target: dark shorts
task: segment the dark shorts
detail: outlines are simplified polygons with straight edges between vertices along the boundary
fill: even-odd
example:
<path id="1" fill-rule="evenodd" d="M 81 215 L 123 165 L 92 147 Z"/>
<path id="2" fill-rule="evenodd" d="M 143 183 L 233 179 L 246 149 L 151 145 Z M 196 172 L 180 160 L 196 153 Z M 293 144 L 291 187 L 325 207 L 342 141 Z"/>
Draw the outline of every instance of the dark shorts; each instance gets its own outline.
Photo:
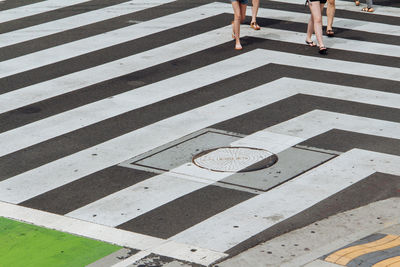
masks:
<path id="1" fill-rule="evenodd" d="M 237 1 L 241 4 L 246 5 L 248 4 L 248 0 L 231 0 L 231 2 Z"/>
<path id="2" fill-rule="evenodd" d="M 308 0 L 311 2 L 316 2 L 318 1 L 322 4 L 324 4 L 328 1 L 326 0 Z"/>

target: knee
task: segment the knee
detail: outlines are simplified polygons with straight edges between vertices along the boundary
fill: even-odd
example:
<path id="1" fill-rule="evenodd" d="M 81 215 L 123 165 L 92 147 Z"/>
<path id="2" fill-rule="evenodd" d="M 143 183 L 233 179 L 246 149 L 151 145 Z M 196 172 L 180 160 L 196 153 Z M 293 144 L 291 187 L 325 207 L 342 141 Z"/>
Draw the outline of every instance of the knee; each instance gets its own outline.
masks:
<path id="1" fill-rule="evenodd" d="M 317 17 L 315 18 L 316 17 L 312 18 L 312 19 L 315 25 L 316 24 L 322 24 L 322 17 L 320 16 Z"/>
<path id="2" fill-rule="evenodd" d="M 241 15 L 236 15 L 235 13 L 234 19 L 238 21 L 242 22 L 242 18 Z"/>
<path id="3" fill-rule="evenodd" d="M 335 0 L 328 0 L 328 6 L 335 8 Z"/>

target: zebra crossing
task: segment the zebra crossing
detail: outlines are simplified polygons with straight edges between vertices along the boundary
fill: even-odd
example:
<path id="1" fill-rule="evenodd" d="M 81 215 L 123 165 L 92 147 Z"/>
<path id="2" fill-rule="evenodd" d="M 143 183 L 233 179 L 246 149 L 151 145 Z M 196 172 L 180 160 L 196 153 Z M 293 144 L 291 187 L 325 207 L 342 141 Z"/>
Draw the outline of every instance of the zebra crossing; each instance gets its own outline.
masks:
<path id="1" fill-rule="evenodd" d="M 309 15 L 302 0 L 265 1 L 257 14 L 261 31 L 254 31 L 245 25 L 241 27 L 243 52 L 234 51 L 231 36 L 232 7 L 228 1 L 147 0 L 143 2 L 120 0 L 63 1 L 49 0 L 28 3 L 22 0 L 0 3 L 0 199 L 0 215 L 141 250 L 117 266 L 126 266 L 153 253 L 207 266 L 241 251 L 263 238 L 262 233 L 303 212 L 334 195 L 376 173 L 400 176 L 400 113 L 399 108 L 400 32 L 399 7 L 377 6 L 377 13 L 366 15 L 351 7 L 349 1 L 337 1 L 338 10 L 334 25 L 337 35 L 325 41 L 330 50 L 328 57 L 320 57 L 315 50 L 304 45 L 305 31 Z M 278 154 L 293 147 L 331 153 L 336 157 L 266 192 L 235 186 L 224 186 L 219 182 L 233 173 L 219 173 L 200 168 L 189 161 L 160 173 L 127 167 L 121 163 L 166 146 L 179 144 L 181 139 L 204 130 L 213 129 L 237 136 L 237 140 L 226 142 L 230 146 L 256 147 Z M 340 130 L 344 136 L 355 134 L 380 140 L 375 144 L 365 144 L 361 139 L 344 150 L 335 135 Z"/>

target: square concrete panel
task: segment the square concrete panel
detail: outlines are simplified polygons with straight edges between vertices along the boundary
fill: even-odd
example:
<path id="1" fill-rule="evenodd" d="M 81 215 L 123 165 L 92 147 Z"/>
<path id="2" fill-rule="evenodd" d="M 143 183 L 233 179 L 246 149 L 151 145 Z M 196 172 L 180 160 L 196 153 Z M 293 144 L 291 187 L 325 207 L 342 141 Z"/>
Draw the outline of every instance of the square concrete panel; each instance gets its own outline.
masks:
<path id="1" fill-rule="evenodd" d="M 277 154 L 279 160 L 274 165 L 268 168 L 250 172 L 233 174 L 222 180 L 220 182 L 259 190 L 266 191 L 307 171 L 334 157 L 335 155 L 297 148 L 293 147 L 281 152 Z"/>
<path id="2" fill-rule="evenodd" d="M 120 164 L 120 166 L 139 169 L 159 173 L 163 173 L 185 164 L 191 163 L 194 157 L 200 153 L 211 149 L 229 146 L 233 142 L 245 137 L 239 134 L 231 133 L 213 129 L 206 129 L 197 132 L 136 157 Z M 315 167 L 336 156 L 335 154 L 293 147 L 277 154 L 278 160 L 275 164 L 270 167 L 254 171 L 231 173 L 217 183 L 220 185 L 231 185 L 245 189 L 252 189 L 260 191 L 266 191 L 307 171 Z"/>
<path id="3" fill-rule="evenodd" d="M 133 168 L 141 168 L 139 169 L 160 173 L 165 172 L 192 161 L 194 156 L 202 152 L 210 149 L 228 146 L 233 142 L 245 137 L 243 135 L 212 129 L 205 129 L 179 139 L 160 147 L 134 158 L 120 164 L 122 166 Z"/>

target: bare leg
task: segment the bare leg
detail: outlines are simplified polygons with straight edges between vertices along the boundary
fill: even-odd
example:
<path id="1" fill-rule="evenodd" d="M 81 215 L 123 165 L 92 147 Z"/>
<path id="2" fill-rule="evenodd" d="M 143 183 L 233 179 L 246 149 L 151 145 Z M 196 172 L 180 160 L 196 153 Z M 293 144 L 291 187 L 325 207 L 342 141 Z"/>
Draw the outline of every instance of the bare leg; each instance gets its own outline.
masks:
<path id="1" fill-rule="evenodd" d="M 314 32 L 314 25 L 313 18 L 311 15 L 308 23 L 307 32 L 306 42 L 311 42 L 312 40 L 312 36 Z"/>
<path id="2" fill-rule="evenodd" d="M 240 10 L 241 18 L 240 22 L 243 23 L 246 17 L 246 14 L 247 4 L 240 4 Z"/>
<path id="3" fill-rule="evenodd" d="M 257 15 L 259 7 L 259 0 L 252 0 L 252 17 L 251 22 L 256 22 Z"/>
<path id="4" fill-rule="evenodd" d="M 332 27 L 335 13 L 335 0 L 327 0 L 328 4 L 326 13 L 327 15 L 327 32 L 330 31 L 334 30 L 333 29 Z"/>
<path id="5" fill-rule="evenodd" d="M 242 47 L 240 43 L 240 28 L 241 14 L 240 5 L 238 1 L 234 1 L 233 0 L 232 5 L 234 12 L 233 30 L 233 34 L 235 39 L 236 44 L 235 45 L 235 49 L 241 49 Z"/>
<path id="6" fill-rule="evenodd" d="M 320 47 L 324 47 L 323 39 L 322 34 L 322 17 L 321 13 L 323 9 L 324 5 L 325 4 L 320 4 L 320 2 L 318 1 L 316 2 L 309 2 L 309 5 L 311 13 L 312 19 L 314 26 L 314 30 L 318 43 Z"/>

